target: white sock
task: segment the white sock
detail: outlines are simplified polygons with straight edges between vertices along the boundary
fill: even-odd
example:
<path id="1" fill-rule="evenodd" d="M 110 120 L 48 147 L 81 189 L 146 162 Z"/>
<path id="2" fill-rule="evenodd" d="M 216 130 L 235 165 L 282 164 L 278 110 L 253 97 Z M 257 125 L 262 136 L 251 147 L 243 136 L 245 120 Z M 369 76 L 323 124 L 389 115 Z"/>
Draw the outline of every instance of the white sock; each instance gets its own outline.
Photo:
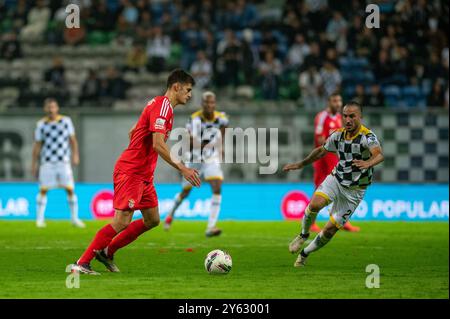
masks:
<path id="1" fill-rule="evenodd" d="M 176 211 L 182 202 L 183 200 L 180 195 L 182 194 L 178 193 L 175 198 L 174 205 L 170 211 L 169 212 L 168 216 L 169 216 L 173 217 Z"/>
<path id="2" fill-rule="evenodd" d="M 310 254 L 310 253 L 318 250 L 327 244 L 331 239 L 324 236 L 322 230 L 314 239 L 303 251 L 306 255 Z"/>
<path id="3" fill-rule="evenodd" d="M 78 199 L 75 193 L 71 196 L 69 196 L 67 197 L 70 209 L 71 217 L 72 221 L 74 221 L 78 220 Z"/>
<path id="4" fill-rule="evenodd" d="M 220 211 L 221 201 L 221 195 L 215 194 L 213 194 L 211 201 L 210 213 L 208 221 L 208 230 L 214 228 L 216 225 Z"/>
<path id="5" fill-rule="evenodd" d="M 36 214 L 36 221 L 39 222 L 44 222 L 45 217 L 44 216 L 45 211 L 47 202 L 47 195 L 42 195 L 39 192 L 36 198 L 37 205 Z"/>

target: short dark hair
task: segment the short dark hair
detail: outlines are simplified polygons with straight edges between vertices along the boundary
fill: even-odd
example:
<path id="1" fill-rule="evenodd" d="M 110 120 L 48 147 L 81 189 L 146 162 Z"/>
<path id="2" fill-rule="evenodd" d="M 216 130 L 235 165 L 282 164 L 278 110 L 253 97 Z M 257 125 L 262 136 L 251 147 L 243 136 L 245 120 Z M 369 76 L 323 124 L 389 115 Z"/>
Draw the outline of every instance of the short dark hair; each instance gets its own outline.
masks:
<path id="1" fill-rule="evenodd" d="M 362 115 L 363 108 L 362 105 L 358 102 L 354 100 L 349 101 L 348 103 L 346 103 L 344 107 L 349 106 L 354 106 L 358 108 L 359 108 L 359 109 Z"/>
<path id="2" fill-rule="evenodd" d="M 168 77 L 167 84 L 167 88 L 170 88 L 173 84 L 178 83 L 185 84 L 189 84 L 189 82 L 193 86 L 195 85 L 195 81 L 193 77 L 188 73 L 185 71 L 181 69 L 176 69 L 172 71 Z"/>
<path id="3" fill-rule="evenodd" d="M 341 96 L 340 92 L 338 91 L 336 91 L 332 93 L 328 96 L 328 100 L 329 100 L 333 97 L 337 96 Z"/>

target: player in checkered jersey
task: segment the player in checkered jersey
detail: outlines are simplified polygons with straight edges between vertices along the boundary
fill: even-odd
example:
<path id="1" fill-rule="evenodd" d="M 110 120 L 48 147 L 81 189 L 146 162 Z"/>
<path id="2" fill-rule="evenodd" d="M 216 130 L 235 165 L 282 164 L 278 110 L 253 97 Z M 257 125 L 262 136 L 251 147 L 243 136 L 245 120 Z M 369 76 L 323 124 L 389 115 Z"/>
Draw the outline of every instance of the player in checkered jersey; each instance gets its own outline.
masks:
<path id="1" fill-rule="evenodd" d="M 334 131 L 342 126 L 342 117 L 340 113 L 342 108 L 342 96 L 338 93 L 334 93 L 329 96 L 326 109 L 318 113 L 315 118 L 314 123 L 315 130 L 314 135 L 314 146 L 317 147 L 323 145 L 326 140 Z M 332 152 L 328 153 L 322 158 L 313 163 L 314 171 L 314 182 L 315 188 L 318 188 L 325 179 L 332 171 L 337 164 L 339 160 L 338 156 Z M 343 230 L 354 232 L 358 232 L 360 228 L 352 225 L 348 222 L 344 225 Z M 311 227 L 311 232 L 320 232 L 320 228 L 315 222 Z"/>
<path id="2" fill-rule="evenodd" d="M 297 163 L 287 164 L 282 170 L 287 171 L 300 169 L 316 161 L 324 156 L 329 152 L 333 152 L 338 155 L 339 161 L 333 170 L 315 191 L 311 200 L 305 211 L 301 227 L 301 233 L 295 237 L 289 245 L 289 252 L 298 254 L 304 242 L 308 239 L 311 225 L 315 222 L 316 217 L 320 210 L 333 202 L 330 212 L 330 219 L 322 230 L 309 245 L 302 249 L 294 265 L 296 267 L 304 266 L 310 253 L 316 251 L 328 243 L 338 230 L 343 228 L 363 198 L 367 188 L 372 183 L 373 167 L 380 163 L 384 160 L 381 146 L 375 134 L 367 128 L 361 124 L 362 114 L 362 108 L 359 103 L 352 101 L 345 105 L 342 114 L 344 127 L 337 130 L 329 137 L 323 145 L 316 148 L 303 160 Z"/>
<path id="3" fill-rule="evenodd" d="M 42 119 L 38 121 L 35 131 L 35 140 L 32 153 L 32 173 L 34 177 L 38 175 L 40 187 L 37 199 L 36 225 L 41 228 L 46 226 L 45 221 L 44 214 L 47 202 L 47 191 L 54 188 L 64 188 L 67 193 L 69 205 L 71 213 L 71 220 L 73 225 L 81 228 L 85 227 L 84 223 L 78 218 L 78 202 L 76 194 L 74 192 L 74 182 L 70 159 L 74 165 L 79 165 L 79 160 L 78 145 L 73 125 L 70 118 L 59 114 L 59 107 L 57 101 L 52 98 L 47 98 L 44 102 L 44 110 L 47 115 Z"/>
<path id="4" fill-rule="evenodd" d="M 225 113 L 216 111 L 216 96 L 212 91 L 207 91 L 202 94 L 202 108 L 192 114 L 186 126 L 192 140 L 196 139 L 199 147 L 194 148 L 187 155 L 188 159 L 187 166 L 197 169 L 204 178 L 211 186 L 212 194 L 211 205 L 205 236 L 210 237 L 221 235 L 222 230 L 216 227 L 219 215 L 222 198 L 221 189 L 223 178 L 223 173 L 220 164 L 220 150 L 224 140 L 225 130 L 228 126 L 229 120 Z M 188 197 L 192 189 L 192 185 L 185 180 L 182 180 L 182 191 L 176 195 L 174 203 L 165 220 L 164 229 L 169 230 L 173 221 L 176 210 L 180 206 L 184 199 Z"/>

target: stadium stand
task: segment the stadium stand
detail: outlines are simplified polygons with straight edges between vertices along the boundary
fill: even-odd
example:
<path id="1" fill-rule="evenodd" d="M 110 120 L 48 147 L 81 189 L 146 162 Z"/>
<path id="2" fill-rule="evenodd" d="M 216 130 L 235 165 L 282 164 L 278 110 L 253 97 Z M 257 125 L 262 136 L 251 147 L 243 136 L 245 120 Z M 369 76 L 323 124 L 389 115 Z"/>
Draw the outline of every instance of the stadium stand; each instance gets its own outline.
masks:
<path id="1" fill-rule="evenodd" d="M 281 6 L 275 1 L 225 0 L 170 1 L 126 0 L 120 1 L 108 0 L 70 1 L 81 7 L 81 29 L 65 29 L 65 7 L 70 2 L 59 0 L 18 1 L 4 0 L 0 2 L 0 102 L 3 108 L 12 106 L 29 107 L 39 106 L 44 96 L 51 95 L 62 98 L 65 106 L 98 105 L 117 107 L 141 103 L 144 98 L 159 91 L 168 70 L 180 66 L 190 70 L 201 50 L 212 65 L 211 81 L 208 85 L 221 90 L 221 95 L 259 100 L 295 100 L 311 110 L 310 101 L 299 85 L 299 75 L 313 63 L 323 80 L 318 89 L 319 98 L 324 98 L 329 90 L 340 89 L 347 100 L 353 98 L 358 84 L 362 85 L 368 100 L 382 102 L 379 106 L 404 107 L 448 106 L 448 3 L 444 1 L 380 1 L 382 29 L 369 29 L 364 26 L 366 1 L 332 1 L 288 0 Z M 93 71 L 99 82 L 94 97 L 87 98 L 81 94 Z M 52 63 L 56 58 L 60 72 L 51 71 Z"/>

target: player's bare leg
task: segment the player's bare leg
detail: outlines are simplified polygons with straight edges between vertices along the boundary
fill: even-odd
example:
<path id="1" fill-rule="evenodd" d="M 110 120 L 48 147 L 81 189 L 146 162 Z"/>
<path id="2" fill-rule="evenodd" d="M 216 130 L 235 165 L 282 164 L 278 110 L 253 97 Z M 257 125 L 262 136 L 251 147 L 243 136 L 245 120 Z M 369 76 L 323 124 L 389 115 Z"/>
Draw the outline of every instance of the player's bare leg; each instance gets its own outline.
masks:
<path id="1" fill-rule="evenodd" d="M 169 212 L 165 220 L 164 226 L 164 230 L 168 231 L 169 230 L 174 218 L 175 213 L 178 208 L 184 199 L 189 196 L 190 192 L 193 188 L 191 186 L 187 186 L 183 188 L 181 193 L 177 194 L 175 200 L 174 205 L 170 211 Z"/>
<path id="2" fill-rule="evenodd" d="M 79 219 L 78 214 L 78 199 L 75 193 L 74 192 L 73 188 L 67 186 L 65 188 L 70 209 L 71 217 L 71 222 L 73 226 L 81 228 L 85 228 L 85 224 Z"/>
<path id="3" fill-rule="evenodd" d="M 313 252 L 318 250 L 327 244 L 337 232 L 340 229 L 330 221 L 329 221 L 322 230 L 314 239 L 310 244 L 301 251 L 297 259 L 294 264 L 294 267 L 300 267 L 305 266 L 307 258 L 308 258 L 309 254 Z"/>
<path id="4" fill-rule="evenodd" d="M 116 235 L 125 229 L 130 225 L 134 211 L 122 211 L 116 209 L 114 217 L 111 223 L 106 225 L 97 232 L 94 238 L 91 243 L 73 267 L 73 271 L 89 274 L 99 274 L 91 269 L 90 264 L 91 260 L 96 256 L 96 252 L 102 250 L 108 246 Z"/>
<path id="5" fill-rule="evenodd" d="M 316 217 L 320 210 L 329 204 L 329 200 L 315 193 L 312 198 L 305 211 L 305 216 L 303 217 L 300 234 L 293 239 L 289 245 L 289 251 L 292 253 L 297 253 L 300 251 L 301 247 L 305 241 L 309 238 L 311 226 L 315 223 Z"/>
<path id="6" fill-rule="evenodd" d="M 47 201 L 47 194 L 48 190 L 45 188 L 41 187 L 38 194 L 36 198 L 37 205 L 36 214 L 36 225 L 38 228 L 42 228 L 46 227 L 45 218 L 45 212 Z"/>
<path id="7" fill-rule="evenodd" d="M 136 240 L 139 236 L 153 228 L 159 225 L 160 221 L 159 216 L 159 212 L 158 207 L 153 207 L 155 208 L 141 209 L 141 211 L 143 218 L 136 220 L 132 222 L 119 234 L 114 238 L 106 248 L 96 253 L 96 259 L 104 264 L 107 269 L 112 272 L 119 272 L 119 268 L 115 265 L 114 260 L 114 255 L 117 250 L 128 245 Z"/>
<path id="8" fill-rule="evenodd" d="M 220 211 L 221 201 L 221 193 L 222 179 L 211 179 L 209 181 L 213 194 L 211 201 L 211 205 L 207 228 L 206 233 L 205 233 L 207 237 L 217 236 L 221 234 L 222 231 L 216 227 L 217 222 Z"/>

